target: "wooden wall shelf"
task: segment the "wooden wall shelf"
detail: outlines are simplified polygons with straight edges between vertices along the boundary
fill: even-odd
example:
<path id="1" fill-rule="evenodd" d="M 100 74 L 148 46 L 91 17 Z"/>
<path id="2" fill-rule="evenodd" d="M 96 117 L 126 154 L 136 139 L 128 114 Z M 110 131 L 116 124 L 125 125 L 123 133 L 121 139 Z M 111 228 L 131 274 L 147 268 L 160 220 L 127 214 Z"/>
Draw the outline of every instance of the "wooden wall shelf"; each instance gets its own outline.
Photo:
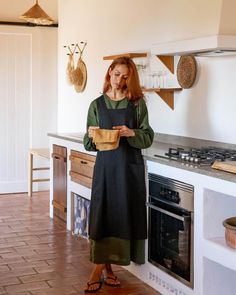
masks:
<path id="1" fill-rule="evenodd" d="M 104 55 L 103 60 L 113 60 L 115 59 L 123 56 L 131 58 L 140 58 L 147 57 L 147 53 L 125 53 L 123 54 L 113 55 L 109 56 L 105 56 Z"/>
<path id="2" fill-rule="evenodd" d="M 174 92 L 176 91 L 180 91 L 183 89 L 181 88 L 142 88 L 143 92 L 154 92 L 159 95 L 168 106 L 173 110 L 174 110 Z"/>
<path id="3" fill-rule="evenodd" d="M 174 92 L 176 91 L 180 91 L 183 89 L 181 88 L 167 88 L 163 89 L 154 89 L 153 91 L 157 93 L 167 104 L 173 111 L 174 109 Z M 172 74 L 174 74 L 174 56 L 162 55 L 156 55 L 159 60 L 167 67 Z"/>

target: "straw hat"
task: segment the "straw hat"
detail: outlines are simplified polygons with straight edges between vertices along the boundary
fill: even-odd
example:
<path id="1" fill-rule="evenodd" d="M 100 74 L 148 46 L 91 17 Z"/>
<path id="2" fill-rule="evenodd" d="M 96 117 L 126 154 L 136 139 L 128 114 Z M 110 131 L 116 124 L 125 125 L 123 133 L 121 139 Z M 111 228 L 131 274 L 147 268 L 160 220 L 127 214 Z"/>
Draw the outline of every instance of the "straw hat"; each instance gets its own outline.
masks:
<path id="1" fill-rule="evenodd" d="M 70 75 L 74 85 L 75 90 L 78 92 L 83 92 L 84 89 L 86 85 L 87 79 L 87 71 L 85 63 L 83 62 L 81 58 L 78 59 L 77 67 L 73 70 L 71 71 L 71 75 Z"/>

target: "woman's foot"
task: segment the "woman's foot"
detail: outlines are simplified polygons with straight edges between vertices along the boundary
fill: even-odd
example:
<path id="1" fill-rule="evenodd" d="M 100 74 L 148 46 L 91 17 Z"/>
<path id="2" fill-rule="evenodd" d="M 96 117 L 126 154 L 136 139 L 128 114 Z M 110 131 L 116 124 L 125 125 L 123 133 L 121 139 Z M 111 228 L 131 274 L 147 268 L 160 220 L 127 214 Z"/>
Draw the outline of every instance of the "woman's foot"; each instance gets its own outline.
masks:
<path id="1" fill-rule="evenodd" d="M 110 264 L 105 264 L 106 275 L 106 279 L 104 281 L 105 284 L 112 287 L 120 287 L 121 285 L 121 284 L 118 278 L 114 274 Z"/>
<path id="2" fill-rule="evenodd" d="M 88 283 L 87 281 L 87 285 L 84 290 L 85 293 L 94 293 L 98 291 L 101 287 L 102 286 L 102 282 L 101 278 L 102 276 L 102 272 L 104 268 L 104 265 L 102 264 L 100 264 L 95 266 L 90 276 L 89 281 Z"/>
<path id="3" fill-rule="evenodd" d="M 98 289 L 99 291 L 102 285 L 102 281 L 96 281 L 91 283 L 89 282 L 87 282 L 87 285 L 85 289 L 84 290 L 85 293 L 94 293 L 98 291 Z"/>
<path id="4" fill-rule="evenodd" d="M 121 286 L 120 282 L 117 277 L 117 275 L 116 277 L 113 273 L 113 275 L 107 275 L 106 279 L 104 281 L 105 284 L 112 287 L 119 287 Z"/>

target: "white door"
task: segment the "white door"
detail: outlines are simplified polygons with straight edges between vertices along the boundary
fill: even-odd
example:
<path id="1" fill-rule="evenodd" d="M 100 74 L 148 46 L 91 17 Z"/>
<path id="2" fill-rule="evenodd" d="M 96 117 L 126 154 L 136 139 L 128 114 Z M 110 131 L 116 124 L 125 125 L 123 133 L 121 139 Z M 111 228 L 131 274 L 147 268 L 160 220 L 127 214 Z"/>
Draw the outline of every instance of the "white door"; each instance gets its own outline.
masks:
<path id="1" fill-rule="evenodd" d="M 27 192 L 27 176 L 28 160 L 27 156 L 30 143 L 30 125 L 31 103 L 31 36 L 26 34 L 18 34 L 0 33 L 0 194 L 5 193 Z"/>

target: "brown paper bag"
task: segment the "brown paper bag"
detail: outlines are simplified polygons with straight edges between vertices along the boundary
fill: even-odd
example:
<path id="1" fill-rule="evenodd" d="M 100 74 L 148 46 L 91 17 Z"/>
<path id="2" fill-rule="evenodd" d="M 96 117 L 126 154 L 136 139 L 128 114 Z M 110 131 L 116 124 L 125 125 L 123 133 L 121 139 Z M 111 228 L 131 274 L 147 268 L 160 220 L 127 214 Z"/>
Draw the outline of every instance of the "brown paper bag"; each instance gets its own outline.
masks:
<path id="1" fill-rule="evenodd" d="M 111 150 L 115 149 L 119 147 L 119 143 L 120 139 L 119 130 L 102 129 L 98 128 L 100 129 L 95 129 L 92 131 L 92 135 L 93 141 L 96 145 L 96 148 L 100 151 Z"/>

